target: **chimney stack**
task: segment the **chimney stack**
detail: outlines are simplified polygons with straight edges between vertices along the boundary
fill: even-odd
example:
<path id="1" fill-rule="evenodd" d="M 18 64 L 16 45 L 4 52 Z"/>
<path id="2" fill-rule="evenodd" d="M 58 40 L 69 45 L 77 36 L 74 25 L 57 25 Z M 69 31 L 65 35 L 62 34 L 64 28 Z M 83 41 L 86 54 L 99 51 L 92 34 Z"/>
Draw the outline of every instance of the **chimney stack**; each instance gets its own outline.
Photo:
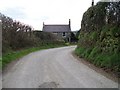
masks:
<path id="1" fill-rule="evenodd" d="M 43 25 L 44 27 L 44 23 L 43 21 Z"/>
<path id="2" fill-rule="evenodd" d="M 71 25 L 71 20 L 69 18 L 69 28 Z"/>

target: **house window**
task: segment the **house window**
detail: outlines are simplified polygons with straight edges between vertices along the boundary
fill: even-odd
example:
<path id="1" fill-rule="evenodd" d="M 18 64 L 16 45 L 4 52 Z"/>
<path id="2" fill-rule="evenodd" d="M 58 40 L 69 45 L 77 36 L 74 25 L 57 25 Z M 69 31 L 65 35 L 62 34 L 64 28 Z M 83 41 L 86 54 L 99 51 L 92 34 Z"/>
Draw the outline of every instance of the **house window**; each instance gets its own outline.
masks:
<path id="1" fill-rule="evenodd" d="M 65 32 L 63 32 L 63 36 L 65 36 Z"/>

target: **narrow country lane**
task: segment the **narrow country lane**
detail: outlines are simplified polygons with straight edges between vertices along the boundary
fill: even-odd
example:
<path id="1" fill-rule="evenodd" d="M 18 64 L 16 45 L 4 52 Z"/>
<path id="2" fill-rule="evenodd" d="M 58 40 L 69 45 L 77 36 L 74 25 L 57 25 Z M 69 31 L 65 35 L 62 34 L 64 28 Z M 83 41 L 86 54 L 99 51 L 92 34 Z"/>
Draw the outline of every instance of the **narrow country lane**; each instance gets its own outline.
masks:
<path id="1" fill-rule="evenodd" d="M 22 58 L 12 67 L 10 69 L 7 73 L 3 74 L 3 88 L 117 88 L 118 86 L 119 85 L 115 82 L 109 79 L 85 65 L 72 56 L 72 52 L 75 48 L 77 46 L 67 46 L 69 47 L 64 47 L 51 49 L 39 51 L 32 53 Z"/>

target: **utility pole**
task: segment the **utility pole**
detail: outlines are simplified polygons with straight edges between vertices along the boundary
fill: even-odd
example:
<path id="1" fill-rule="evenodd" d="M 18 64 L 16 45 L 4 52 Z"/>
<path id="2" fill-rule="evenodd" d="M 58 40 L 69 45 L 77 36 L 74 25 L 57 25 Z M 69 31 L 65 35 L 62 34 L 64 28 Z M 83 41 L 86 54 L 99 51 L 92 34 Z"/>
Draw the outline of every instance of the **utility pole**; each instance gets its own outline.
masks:
<path id="1" fill-rule="evenodd" d="M 94 6 L 94 0 L 92 0 L 92 6 Z"/>

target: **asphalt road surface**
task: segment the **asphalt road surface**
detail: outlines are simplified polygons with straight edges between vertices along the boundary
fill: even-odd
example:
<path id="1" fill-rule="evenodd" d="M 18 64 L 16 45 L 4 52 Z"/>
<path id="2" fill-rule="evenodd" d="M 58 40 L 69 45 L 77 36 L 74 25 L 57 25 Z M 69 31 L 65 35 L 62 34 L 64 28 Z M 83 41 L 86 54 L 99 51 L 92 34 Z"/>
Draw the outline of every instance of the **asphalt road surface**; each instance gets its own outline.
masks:
<path id="1" fill-rule="evenodd" d="M 98 73 L 73 57 L 72 52 L 75 48 L 75 46 L 70 46 L 68 47 L 64 47 L 51 49 L 39 51 L 32 53 L 22 58 L 9 69 L 9 71 L 4 74 L 3 75 L 3 88 L 117 88 L 118 86 L 118 84 L 102 75 L 103 74 Z"/>

